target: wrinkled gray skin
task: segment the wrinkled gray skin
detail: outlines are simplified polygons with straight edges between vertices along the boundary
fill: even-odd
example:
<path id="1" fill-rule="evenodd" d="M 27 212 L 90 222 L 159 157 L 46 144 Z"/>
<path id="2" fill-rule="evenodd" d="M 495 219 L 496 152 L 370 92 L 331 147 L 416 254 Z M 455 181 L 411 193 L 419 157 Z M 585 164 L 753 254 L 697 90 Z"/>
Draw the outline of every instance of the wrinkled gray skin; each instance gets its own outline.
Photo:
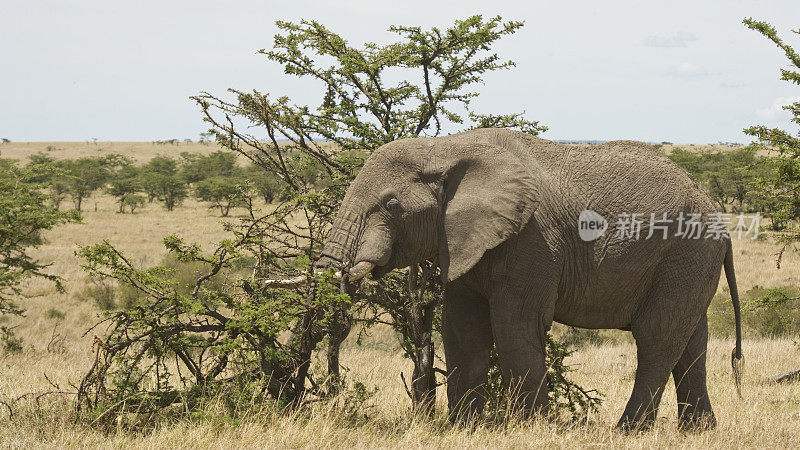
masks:
<path id="1" fill-rule="evenodd" d="M 447 391 L 451 417 L 470 420 L 480 413 L 484 403 L 481 388 L 486 379 L 490 347 L 494 342 L 504 376 L 517 384 L 527 411 L 546 410 L 548 385 L 545 380 L 545 336 L 553 321 L 582 328 L 631 330 L 636 341 L 638 363 L 633 391 L 618 426 L 625 428 L 647 426 L 654 420 L 663 390 L 671 372 L 676 380 L 681 425 L 715 425 L 706 385 L 707 309 L 716 289 L 724 259 L 730 260 L 729 281 L 735 286 L 729 240 L 676 238 L 677 224 L 671 223 L 666 241 L 660 231 L 647 240 L 650 212 L 675 218 L 680 213 L 707 213 L 715 211 L 712 201 L 684 171 L 646 144 L 620 140 L 580 149 L 507 130 L 481 129 L 444 137 L 399 140 L 380 147 L 369 159 L 348 190 L 318 266 L 351 267 L 365 261 L 374 264 L 373 276 L 426 260 L 438 260 L 446 287 L 443 309 L 443 337 L 449 377 Z M 578 237 L 578 214 L 588 208 L 609 220 L 609 230 L 598 239 L 587 243 Z M 615 238 L 614 224 L 619 213 L 643 213 L 642 237 L 638 240 Z"/>

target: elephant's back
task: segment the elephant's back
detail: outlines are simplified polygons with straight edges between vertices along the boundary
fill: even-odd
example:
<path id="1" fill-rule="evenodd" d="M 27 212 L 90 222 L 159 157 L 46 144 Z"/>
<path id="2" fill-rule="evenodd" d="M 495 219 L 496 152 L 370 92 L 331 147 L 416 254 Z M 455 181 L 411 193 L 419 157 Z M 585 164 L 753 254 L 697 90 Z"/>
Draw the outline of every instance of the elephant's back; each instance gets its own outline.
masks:
<path id="1" fill-rule="evenodd" d="M 652 146 L 641 142 L 624 140 L 583 147 L 576 147 L 556 143 L 542 144 L 532 148 L 537 160 L 556 179 L 563 192 L 582 200 L 586 206 L 615 212 L 670 213 L 684 212 L 709 213 L 714 210 L 714 204 L 702 187 L 683 169 Z"/>
<path id="2" fill-rule="evenodd" d="M 548 182 L 557 195 L 577 201 L 578 206 L 611 211 L 646 212 L 687 212 L 708 213 L 714 211 L 714 204 L 708 195 L 688 173 L 653 146 L 642 142 L 626 140 L 612 141 L 596 145 L 582 146 L 569 145 L 543 139 L 513 130 L 488 128 L 473 130 L 441 138 L 457 144 L 475 142 L 501 146 L 512 152 L 535 173 L 543 173 L 549 178 Z"/>

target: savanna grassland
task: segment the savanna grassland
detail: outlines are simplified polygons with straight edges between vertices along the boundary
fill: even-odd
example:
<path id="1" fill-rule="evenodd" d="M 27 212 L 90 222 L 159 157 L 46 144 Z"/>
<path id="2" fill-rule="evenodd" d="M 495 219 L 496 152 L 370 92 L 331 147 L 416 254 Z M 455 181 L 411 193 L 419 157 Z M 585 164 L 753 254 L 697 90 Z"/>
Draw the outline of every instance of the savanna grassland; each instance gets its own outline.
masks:
<path id="1" fill-rule="evenodd" d="M 415 420 L 399 373 L 409 378 L 410 365 L 389 328 L 376 328 L 358 344 L 355 333 L 346 341 L 341 357 L 349 378 L 378 389 L 355 414 L 345 415 L 342 402 L 312 405 L 311 410 L 282 415 L 268 406 L 252 409 L 233 418 L 215 413 L 214 405 L 188 419 L 158 422 L 142 431 L 117 430 L 101 431 L 84 424 L 75 425 L 70 394 L 46 395 L 37 401 L 35 393 L 72 390 L 94 357 L 91 334 L 83 333 L 96 322 L 101 311 L 90 292 L 93 285 L 80 268 L 81 261 L 73 254 L 80 247 L 106 239 L 143 266 L 160 262 L 167 253 L 160 240 L 173 232 L 207 247 L 226 237 L 220 222 L 236 220 L 239 209 L 223 220 L 215 209 L 191 199 L 170 212 L 157 203 L 148 204 L 133 214 L 119 214 L 111 196 L 95 194 L 84 203 L 83 223 L 62 225 L 46 234 L 46 244 L 32 253 L 42 261 L 52 263 L 48 271 L 64 278 L 66 293 L 57 293 L 51 283 L 32 281 L 26 291 L 33 296 L 21 302 L 27 310 L 25 317 L 4 319 L 23 340 L 23 352 L 0 354 L 0 400 L 9 401 L 34 392 L 13 404 L 13 416 L 0 404 L 0 444 L 4 447 L 93 447 L 97 446 L 156 447 L 479 447 L 683 447 L 796 447 L 800 433 L 800 383 L 773 384 L 768 377 L 800 365 L 795 336 L 765 337 L 745 323 L 743 400 L 736 397 L 730 366 L 733 320 L 727 285 L 721 281 L 712 309 L 712 337 L 708 351 L 709 389 L 719 424 L 715 430 L 699 434 L 677 432 L 676 403 L 672 381 L 666 390 L 655 429 L 639 434 L 623 435 L 612 429 L 632 389 L 635 366 L 635 346 L 625 332 L 603 332 L 604 343 L 581 346 L 568 361 L 577 370 L 571 375 L 581 386 L 598 389 L 606 398 L 599 411 L 584 424 L 559 425 L 537 420 L 478 427 L 474 430 L 451 428 L 440 413 L 433 421 Z M 800 285 L 800 253 L 788 249 L 778 270 L 775 261 L 780 245 L 768 239 L 734 241 L 735 261 L 740 292 Z M 90 143 L 9 143 L 0 147 L 2 157 L 22 159 L 37 151 L 45 151 L 56 159 L 121 153 L 143 163 L 157 154 L 176 155 L 183 151 L 208 154 L 218 149 L 214 144 Z M 437 411 L 445 411 L 444 392 L 440 387 Z M 761 313 L 746 303 L 742 306 L 751 317 Z"/>
<path id="2" fill-rule="evenodd" d="M 111 154 L 121 154 L 132 158 L 135 162 L 140 163 L 146 162 L 158 155 L 164 155 L 176 157 L 182 152 L 198 153 L 205 155 L 221 149 L 215 143 L 188 142 L 164 143 L 142 142 L 117 142 L 87 141 L 85 142 L 14 142 L 4 143 L 0 149 L 0 155 L 5 158 L 10 158 L 25 161 L 30 155 L 41 152 L 57 160 L 74 158 L 103 156 Z"/>

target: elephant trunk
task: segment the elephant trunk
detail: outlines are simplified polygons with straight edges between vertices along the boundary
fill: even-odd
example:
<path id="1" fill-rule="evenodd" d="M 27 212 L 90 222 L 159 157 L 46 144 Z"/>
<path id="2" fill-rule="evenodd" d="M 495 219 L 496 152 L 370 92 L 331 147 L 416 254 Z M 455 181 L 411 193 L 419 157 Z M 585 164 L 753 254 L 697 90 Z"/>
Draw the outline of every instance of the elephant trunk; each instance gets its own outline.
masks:
<path id="1" fill-rule="evenodd" d="M 362 214 L 358 208 L 349 202 L 345 202 L 338 215 L 329 234 L 320 258 L 315 265 L 319 270 L 331 266 L 345 270 L 349 270 L 349 281 L 357 281 L 373 271 L 376 267 L 386 265 L 389 261 L 392 254 L 392 246 L 393 240 L 392 233 L 388 226 L 378 218 Z"/>
<path id="2" fill-rule="evenodd" d="M 362 225 L 361 227 L 362 220 L 359 214 L 353 212 L 351 208 L 343 206 L 336 218 L 329 233 L 323 249 L 321 258 L 316 262 L 315 266 L 320 269 L 324 269 L 331 266 L 342 269 L 347 265 L 353 264 L 357 248 L 356 244 L 361 234 Z"/>
<path id="3" fill-rule="evenodd" d="M 330 267 L 336 268 L 334 278 L 341 279 L 343 272 L 353 261 L 361 228 L 361 221 L 358 215 L 343 207 L 336 219 L 325 243 L 322 255 L 314 264 L 315 271 L 320 272 Z M 285 288 L 303 285 L 308 281 L 305 275 L 300 275 L 293 278 L 265 280 L 264 287 L 271 288 Z M 352 282 L 362 278 L 374 268 L 374 264 L 363 262 L 351 267 L 347 278 Z"/>

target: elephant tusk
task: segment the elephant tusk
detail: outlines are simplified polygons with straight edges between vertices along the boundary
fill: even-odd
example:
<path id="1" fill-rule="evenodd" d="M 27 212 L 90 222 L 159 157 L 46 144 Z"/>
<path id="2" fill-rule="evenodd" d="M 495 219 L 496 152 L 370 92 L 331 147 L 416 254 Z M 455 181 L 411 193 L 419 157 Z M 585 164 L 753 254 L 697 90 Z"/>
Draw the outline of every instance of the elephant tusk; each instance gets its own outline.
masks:
<path id="1" fill-rule="evenodd" d="M 302 275 L 296 277 L 288 279 L 267 280 L 263 281 L 266 287 L 274 287 L 278 288 L 283 287 L 292 287 L 300 285 L 306 283 L 306 277 Z"/>
<path id="2" fill-rule="evenodd" d="M 358 281 L 369 273 L 375 267 L 374 263 L 367 261 L 362 261 L 351 268 L 349 272 L 350 274 L 349 281 Z"/>
<path id="3" fill-rule="evenodd" d="M 265 287 L 272 288 L 294 287 L 306 284 L 307 280 L 307 277 L 303 275 L 300 275 L 293 278 L 283 279 L 273 279 L 265 280 L 264 283 Z M 341 271 L 337 271 L 332 278 L 335 280 L 341 280 L 342 276 Z M 317 274 L 321 274 L 324 272 L 320 270 L 316 270 L 315 273 Z"/>

